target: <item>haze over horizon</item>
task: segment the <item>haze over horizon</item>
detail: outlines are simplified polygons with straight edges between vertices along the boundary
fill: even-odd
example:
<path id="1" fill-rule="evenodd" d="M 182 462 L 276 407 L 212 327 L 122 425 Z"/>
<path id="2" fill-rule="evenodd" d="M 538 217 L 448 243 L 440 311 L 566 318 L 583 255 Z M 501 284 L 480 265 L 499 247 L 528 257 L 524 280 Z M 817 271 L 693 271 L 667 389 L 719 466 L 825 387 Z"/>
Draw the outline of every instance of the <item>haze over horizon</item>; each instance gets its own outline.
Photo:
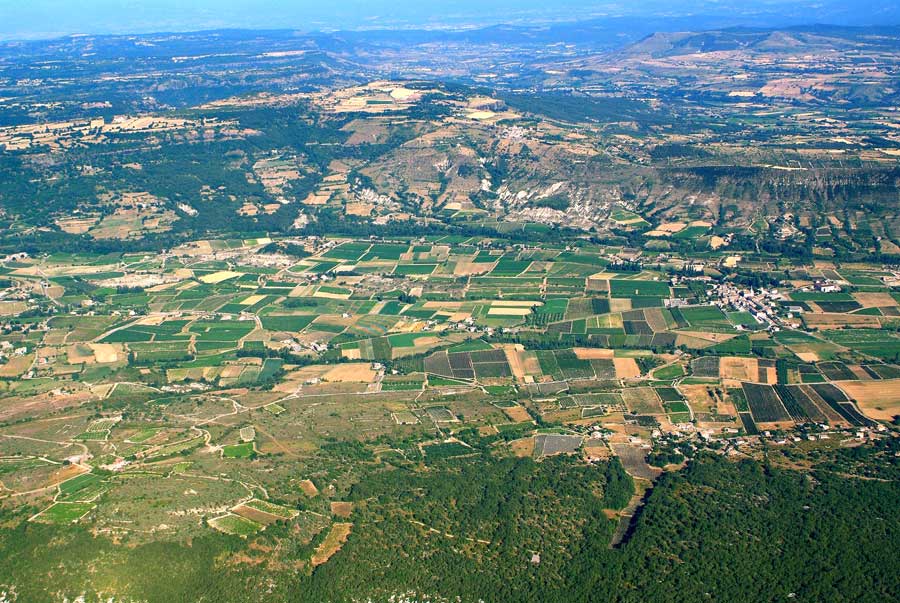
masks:
<path id="1" fill-rule="evenodd" d="M 601 18 L 642 17 L 646 16 L 678 18 L 679 25 L 686 19 L 711 20 L 715 27 L 743 26 L 772 27 L 817 23 L 840 25 L 887 25 L 900 23 L 900 10 L 895 3 L 885 0 L 864 0 L 851 7 L 836 0 L 751 0 L 744 2 L 709 0 L 693 0 L 676 6 L 656 0 L 625 3 L 612 1 L 562 0 L 550 6 L 534 0 L 494 0 L 490 2 L 431 0 L 424 2 L 409 0 L 343 0 L 336 5 L 303 1 L 265 0 L 251 3 L 244 0 L 200 0 L 189 5 L 173 0 L 91 0 L 77 5 L 59 0 L 33 0 L 27 3 L 2 0 L 0 6 L 0 39 L 42 39 L 77 34 L 136 34 L 224 29 L 296 29 L 300 31 L 413 28 L 458 28 L 521 23 L 529 24 Z"/>

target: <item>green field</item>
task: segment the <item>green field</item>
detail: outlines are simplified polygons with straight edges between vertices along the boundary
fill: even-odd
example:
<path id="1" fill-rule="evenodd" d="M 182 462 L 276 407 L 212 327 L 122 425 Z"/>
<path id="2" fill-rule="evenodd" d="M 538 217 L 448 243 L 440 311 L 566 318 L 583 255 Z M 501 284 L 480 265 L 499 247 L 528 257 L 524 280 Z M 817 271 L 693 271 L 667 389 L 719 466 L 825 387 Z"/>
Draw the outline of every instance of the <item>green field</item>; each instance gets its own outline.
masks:
<path id="1" fill-rule="evenodd" d="M 63 524 L 72 523 L 78 520 L 91 511 L 94 507 L 92 503 L 69 502 L 58 502 L 41 512 L 36 518 L 37 521 L 59 524 Z"/>
<path id="2" fill-rule="evenodd" d="M 236 458 L 243 459 L 250 458 L 255 455 L 255 451 L 253 442 L 246 442 L 240 444 L 228 445 L 223 448 L 222 453 L 223 458 Z"/>

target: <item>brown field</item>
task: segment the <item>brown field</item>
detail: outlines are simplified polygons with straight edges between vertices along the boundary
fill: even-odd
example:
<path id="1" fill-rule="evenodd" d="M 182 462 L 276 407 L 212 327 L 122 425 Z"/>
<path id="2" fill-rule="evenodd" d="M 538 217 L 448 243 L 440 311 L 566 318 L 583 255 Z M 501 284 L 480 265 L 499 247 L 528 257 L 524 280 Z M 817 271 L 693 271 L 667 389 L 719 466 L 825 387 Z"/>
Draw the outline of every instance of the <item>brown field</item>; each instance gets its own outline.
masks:
<path id="1" fill-rule="evenodd" d="M 302 202 L 303 204 L 310 205 L 325 205 L 331 197 L 330 193 L 321 193 L 311 192 Z"/>
<path id="2" fill-rule="evenodd" d="M 708 386 L 702 385 L 679 385 L 678 389 L 684 396 L 694 413 L 710 413 L 716 406 L 716 400 L 709 392 Z"/>
<path id="3" fill-rule="evenodd" d="M 573 350 L 577 358 L 584 360 L 601 359 L 614 359 L 614 352 L 612 349 L 590 348 L 574 348 Z"/>
<path id="4" fill-rule="evenodd" d="M 662 405 L 661 400 L 653 389 L 648 387 L 640 387 L 638 388 L 629 388 L 622 390 L 622 395 L 627 408 L 633 413 L 638 414 L 665 414 L 665 410 Z"/>
<path id="5" fill-rule="evenodd" d="M 92 350 L 83 345 L 73 344 L 68 347 L 66 351 L 67 359 L 70 364 L 90 363 L 94 362 L 94 354 Z"/>
<path id="6" fill-rule="evenodd" d="M 21 313 L 28 309 L 28 304 L 21 301 L 5 301 L 0 303 L 0 316 L 13 316 Z"/>
<path id="7" fill-rule="evenodd" d="M 719 372 L 720 377 L 724 379 L 730 379 L 746 381 L 757 381 L 758 373 L 758 364 L 757 359 L 753 358 L 729 357 L 724 357 L 720 359 Z"/>
<path id="8" fill-rule="evenodd" d="M 710 247 L 715 250 L 725 245 L 726 241 L 725 239 L 719 236 L 712 236 L 709 243 Z"/>
<path id="9" fill-rule="evenodd" d="M 330 504 L 330 510 L 333 515 L 343 518 L 348 518 L 351 516 L 353 509 L 353 502 L 332 501 Z"/>
<path id="10" fill-rule="evenodd" d="M 892 242 L 884 238 L 881 242 L 882 249 L 882 253 L 889 254 L 900 254 L 900 248 Z"/>
<path id="11" fill-rule="evenodd" d="M 462 302 L 434 301 L 428 301 L 423 304 L 423 308 L 437 310 L 457 311 L 462 307 Z M 382 305 L 383 308 L 383 302 Z"/>
<path id="12" fill-rule="evenodd" d="M 478 434 L 483 437 L 495 435 L 499 432 L 495 426 L 491 425 L 485 425 L 478 427 Z"/>
<path id="13" fill-rule="evenodd" d="M 319 491 L 313 482 L 309 479 L 305 479 L 299 483 L 299 487 L 307 496 L 312 497 L 319 495 Z"/>
<path id="14" fill-rule="evenodd" d="M 352 132 L 351 136 L 347 140 L 345 144 L 351 145 L 355 145 L 385 142 L 388 138 L 390 131 L 383 123 L 374 123 L 370 120 L 359 119 L 351 122 L 342 128 L 343 131 Z"/>
<path id="15" fill-rule="evenodd" d="M 586 291 L 591 292 L 609 292 L 609 286 L 608 281 L 605 276 L 602 278 L 595 278 L 595 276 L 592 276 L 587 279 Z"/>
<path id="16" fill-rule="evenodd" d="M 684 345 L 685 347 L 693 349 L 700 349 L 712 346 L 715 343 L 706 339 L 682 333 L 678 333 L 676 337 L 675 345 L 680 346 Z"/>
<path id="17" fill-rule="evenodd" d="M 662 313 L 661 309 L 657 308 L 650 308 L 644 310 L 645 319 L 650 326 L 654 333 L 659 332 L 666 331 L 668 327 L 666 320 Z"/>
<path id="18" fill-rule="evenodd" d="M 27 303 L 22 301 L 4 301 L 0 303 L 0 316 L 7 316 L 16 315 L 23 312 L 28 309 Z"/>
<path id="19" fill-rule="evenodd" d="M 880 328 L 881 324 L 877 317 L 864 315 L 852 314 L 824 313 L 820 314 L 814 313 L 807 313 L 803 315 L 803 319 L 807 326 L 811 328 L 830 329 L 837 329 L 846 326 L 851 326 L 859 328 Z"/>
<path id="20" fill-rule="evenodd" d="M 615 358 L 613 359 L 617 377 L 621 379 L 624 379 L 640 377 L 641 373 L 640 369 L 634 358 Z"/>
<path id="21" fill-rule="evenodd" d="M 322 542 L 317 548 L 312 557 L 311 562 L 313 566 L 321 565 L 327 562 L 334 554 L 338 552 L 349 536 L 352 528 L 352 523 L 335 523 L 328 534 Z"/>
<path id="22" fill-rule="evenodd" d="M 839 382 L 839 387 L 846 392 L 848 396 L 856 401 L 861 411 L 868 416 L 876 420 L 887 421 L 893 420 L 895 416 L 900 415 L 900 380 L 882 380 L 880 381 L 855 381 Z"/>
<path id="23" fill-rule="evenodd" d="M 323 380 L 334 382 L 359 382 L 370 383 L 374 381 L 377 375 L 376 371 L 372 370 L 370 363 L 349 364 L 349 363 L 334 367 L 326 372 L 323 376 Z"/>
<path id="24" fill-rule="evenodd" d="M 488 312 L 488 316 L 521 317 L 528 316 L 531 312 L 531 307 L 491 307 Z"/>
<path id="25" fill-rule="evenodd" d="M 533 352 L 522 352 L 520 355 L 525 373 L 529 375 L 539 375 L 542 373 L 539 362 L 535 353 Z"/>
<path id="26" fill-rule="evenodd" d="M 396 358 L 411 354 L 422 353 L 433 347 L 438 345 L 443 341 L 438 337 L 421 337 L 416 340 L 414 346 L 410 347 L 396 347 L 392 349 L 392 357 Z"/>
<path id="27" fill-rule="evenodd" d="M 0 406 L 0 421 L 6 421 L 26 417 L 33 417 L 41 414 L 45 414 L 75 406 L 79 406 L 94 398 L 90 391 L 82 390 L 71 394 L 53 395 L 52 392 L 33 395 L 21 398 L 7 398 L 7 404 Z"/>
<path id="28" fill-rule="evenodd" d="M 59 228 L 65 232 L 71 234 L 84 234 L 92 227 L 95 225 L 99 218 L 97 217 L 91 217 L 87 218 L 73 218 L 56 220 L 56 223 Z"/>
<path id="29" fill-rule="evenodd" d="M 304 385 L 303 392 L 309 395 L 336 395 L 362 393 L 368 390 L 369 384 L 362 382 L 340 382 L 326 383 L 328 382 L 312 385 Z"/>
<path id="30" fill-rule="evenodd" d="M 66 343 L 67 339 L 75 331 L 70 331 L 59 329 L 54 329 L 47 332 L 44 337 L 43 343 L 46 345 L 60 345 Z M 77 341 L 77 338 L 73 338 L 73 341 Z"/>
<path id="31" fill-rule="evenodd" d="M 175 251 L 178 255 L 194 256 L 195 255 L 205 255 L 213 252 L 212 246 L 209 240 L 202 240 L 200 241 L 190 242 L 176 248 Z"/>
<path id="32" fill-rule="evenodd" d="M 138 238 L 147 232 L 163 232 L 171 229 L 171 224 L 177 220 L 178 216 L 172 210 L 164 210 L 155 206 L 144 209 L 132 209 L 121 207 L 117 208 L 113 214 L 106 217 L 96 226 L 88 232 L 92 237 L 98 239 L 121 239 Z"/>
<path id="33" fill-rule="evenodd" d="M 687 224 L 683 222 L 674 222 L 670 223 L 665 223 L 661 224 L 655 229 L 645 233 L 646 236 L 659 237 L 669 236 L 678 232 L 686 228 Z"/>
<path id="34" fill-rule="evenodd" d="M 222 368 L 220 375 L 221 378 L 229 379 L 239 378 L 243 370 L 243 366 L 237 365 L 227 365 Z"/>
<path id="35" fill-rule="evenodd" d="M 583 447 L 584 454 L 587 460 L 601 460 L 599 461 L 608 460 L 612 457 L 612 451 L 604 441 L 592 440 L 588 439 L 585 443 Z"/>
<path id="36" fill-rule="evenodd" d="M 861 367 L 863 366 L 856 364 L 858 365 L 847 365 L 847 367 L 859 380 L 867 381 L 871 379 L 871 376 Z"/>
<path id="37" fill-rule="evenodd" d="M 503 412 L 514 422 L 522 422 L 531 421 L 531 417 L 525 408 L 521 406 L 512 406 L 514 407 L 503 408 Z"/>
<path id="38" fill-rule="evenodd" d="M 722 396 L 717 396 L 716 412 L 720 415 L 728 415 L 737 418 L 737 410 L 727 393 Z"/>
<path id="39" fill-rule="evenodd" d="M 259 212 L 259 208 L 254 204 L 249 202 L 245 202 L 237 211 L 238 214 L 242 216 L 256 216 Z"/>
<path id="40" fill-rule="evenodd" d="M 4 365 L 0 365 L 0 377 L 14 378 L 19 376 L 24 373 L 30 368 L 34 358 L 34 354 L 29 354 L 22 356 L 14 356 Z"/>
<path id="41" fill-rule="evenodd" d="M 632 309 L 631 306 L 632 303 L 630 298 L 610 298 L 610 312 L 622 312 L 627 311 Z"/>
<path id="42" fill-rule="evenodd" d="M 527 437 L 517 440 L 511 441 L 509 444 L 511 450 L 516 457 L 531 457 L 534 453 L 534 437 Z"/>
<path id="43" fill-rule="evenodd" d="M 732 339 L 738 335 L 735 334 L 721 333 L 717 333 L 702 331 L 679 331 L 679 334 L 716 343 L 720 343 Z"/>
<path id="44" fill-rule="evenodd" d="M 264 525 L 274 524 L 283 518 L 243 505 L 240 505 L 232 509 L 232 512 L 247 519 L 251 520 Z"/>
<path id="45" fill-rule="evenodd" d="M 505 345 L 503 347 L 508 364 L 515 379 L 520 382 L 525 381 L 525 370 L 519 352 L 520 345 Z"/>
<path id="46" fill-rule="evenodd" d="M 348 359 L 353 360 L 361 360 L 361 350 L 358 348 L 353 349 L 349 348 L 342 349 L 342 356 Z"/>
<path id="47" fill-rule="evenodd" d="M 349 294 L 331 293 L 319 290 L 314 293 L 313 297 L 328 299 L 348 299 L 351 295 Z"/>
<path id="48" fill-rule="evenodd" d="M 475 275 L 485 273 L 492 269 L 496 265 L 493 263 L 475 263 L 467 261 L 460 261 L 455 264 L 453 274 L 456 276 L 462 276 Z"/>
<path id="49" fill-rule="evenodd" d="M 882 292 L 858 292 L 853 294 L 853 297 L 864 307 L 879 307 L 894 306 L 898 305 L 897 301 L 892 297 L 890 293 Z"/>
<path id="50" fill-rule="evenodd" d="M 370 216 L 376 205 L 369 203 L 355 202 L 353 203 L 347 203 L 345 211 L 349 215 L 364 217 Z"/>
<path id="51" fill-rule="evenodd" d="M 67 465 L 69 466 L 64 466 L 52 473 L 49 477 L 45 485 L 47 486 L 51 486 L 59 484 L 67 480 L 87 472 L 84 468 L 78 465 Z"/>
<path id="52" fill-rule="evenodd" d="M 199 280 L 207 284 L 216 284 L 242 275 L 240 273 L 229 271 L 221 271 L 205 275 L 199 277 Z"/>

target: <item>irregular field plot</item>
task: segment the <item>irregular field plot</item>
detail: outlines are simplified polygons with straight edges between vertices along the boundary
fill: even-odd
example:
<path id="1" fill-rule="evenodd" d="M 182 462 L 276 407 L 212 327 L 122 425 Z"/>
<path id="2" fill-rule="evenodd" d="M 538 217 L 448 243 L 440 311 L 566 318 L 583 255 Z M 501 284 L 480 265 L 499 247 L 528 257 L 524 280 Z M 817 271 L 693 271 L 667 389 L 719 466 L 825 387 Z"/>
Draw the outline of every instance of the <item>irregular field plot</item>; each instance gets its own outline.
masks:
<path id="1" fill-rule="evenodd" d="M 36 521 L 61 524 L 70 523 L 77 521 L 93 509 L 94 505 L 90 503 L 80 502 L 58 502 L 43 511 L 33 519 Z"/>
<path id="2" fill-rule="evenodd" d="M 255 521 L 233 514 L 228 514 L 215 518 L 211 519 L 207 522 L 213 528 L 226 533 L 243 537 L 251 535 L 263 529 L 263 525 Z"/>
<path id="3" fill-rule="evenodd" d="M 856 401 L 861 410 L 868 416 L 874 419 L 888 421 L 892 420 L 895 416 L 900 415 L 900 380 L 885 380 L 883 381 L 860 381 L 841 383 L 840 388 Z"/>
<path id="4" fill-rule="evenodd" d="M 253 442 L 246 442 L 246 443 L 224 446 L 222 453 L 224 458 L 250 458 L 254 453 L 254 446 Z"/>
<path id="5" fill-rule="evenodd" d="M 634 414 L 664 414 L 665 412 L 660 399 L 655 389 L 648 387 L 641 387 L 637 388 L 630 388 L 622 390 L 622 396 L 625 402 L 626 407 Z"/>
<path id="6" fill-rule="evenodd" d="M 317 566 L 326 563 L 334 554 L 338 552 L 349 536 L 352 528 L 352 523 L 335 523 L 323 541 L 316 549 L 311 559 L 312 566 Z"/>
<path id="7" fill-rule="evenodd" d="M 240 515 L 245 518 L 259 523 L 266 524 L 273 523 L 280 520 L 287 520 L 292 518 L 299 514 L 299 511 L 258 499 L 254 499 L 237 506 L 232 509 L 234 513 Z"/>

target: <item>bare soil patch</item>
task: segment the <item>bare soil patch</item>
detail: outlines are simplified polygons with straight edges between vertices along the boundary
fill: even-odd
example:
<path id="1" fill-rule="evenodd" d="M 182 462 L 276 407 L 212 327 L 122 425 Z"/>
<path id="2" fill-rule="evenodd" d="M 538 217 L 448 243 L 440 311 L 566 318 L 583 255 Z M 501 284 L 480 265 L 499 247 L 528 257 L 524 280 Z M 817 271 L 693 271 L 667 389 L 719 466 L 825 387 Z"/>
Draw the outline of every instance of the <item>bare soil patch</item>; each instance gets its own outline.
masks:
<path id="1" fill-rule="evenodd" d="M 724 357 L 720 359 L 719 370 L 720 377 L 724 379 L 731 379 L 743 381 L 757 381 L 758 371 L 758 364 L 757 359 L 753 358 L 729 357 Z"/>
<path id="2" fill-rule="evenodd" d="M 327 371 L 323 376 L 324 380 L 332 382 L 359 382 L 370 383 L 374 381 L 377 375 L 376 371 L 372 369 L 370 364 L 366 363 L 358 364 L 345 364 L 337 366 Z"/>
<path id="3" fill-rule="evenodd" d="M 531 421 L 531 417 L 525 408 L 521 406 L 512 406 L 514 407 L 503 408 L 504 413 L 514 422 L 520 422 Z"/>
<path id="4" fill-rule="evenodd" d="M 823 314 L 811 313 L 807 313 L 803 315 L 803 319 L 807 326 L 812 328 L 829 329 L 835 329 L 850 326 L 861 328 L 880 328 L 881 324 L 877 317 L 855 314 L 821 313 Z"/>
<path id="5" fill-rule="evenodd" d="M 534 437 L 528 437 L 517 440 L 515 440 L 509 443 L 510 448 L 514 455 L 518 457 L 531 457 L 534 453 Z"/>
<path id="6" fill-rule="evenodd" d="M 853 297 L 864 307 L 881 307 L 894 306 L 898 305 L 897 301 L 892 297 L 890 293 L 882 292 L 858 292 L 853 294 Z"/>
<path id="7" fill-rule="evenodd" d="M 338 517 L 344 518 L 348 518 L 351 516 L 353 509 L 353 502 L 332 501 L 330 504 L 330 509 L 332 514 Z"/>
<path id="8" fill-rule="evenodd" d="M 300 488 L 307 496 L 312 497 L 319 495 L 319 490 L 311 480 L 307 479 L 300 482 L 299 485 Z"/>
<path id="9" fill-rule="evenodd" d="M 573 350 L 577 358 L 584 360 L 601 359 L 614 359 L 614 350 L 610 349 L 592 348 L 574 348 Z"/>
<path id="10" fill-rule="evenodd" d="M 614 358 L 613 360 L 615 367 L 617 377 L 621 379 L 633 378 L 640 377 L 641 373 L 640 369 L 634 358 Z"/>
<path id="11" fill-rule="evenodd" d="M 520 382 L 524 381 L 526 372 L 519 353 L 519 346 L 515 345 L 505 345 L 503 348 L 511 371 L 516 380 Z"/>
<path id="12" fill-rule="evenodd" d="M 323 541 L 317 548 L 312 557 L 311 562 L 313 566 L 321 565 L 327 562 L 332 556 L 338 552 L 349 536 L 352 528 L 352 523 L 335 523 L 328 534 Z"/>
<path id="13" fill-rule="evenodd" d="M 456 276 L 461 276 L 476 275 L 485 273 L 494 268 L 494 263 L 475 263 L 467 261 L 460 261 L 455 264 L 453 274 Z"/>
<path id="14" fill-rule="evenodd" d="M 900 415 L 900 380 L 882 380 L 880 381 L 855 381 L 839 382 L 839 386 L 850 398 L 854 399 L 862 412 L 875 420 L 888 421 L 892 420 L 895 416 Z"/>

